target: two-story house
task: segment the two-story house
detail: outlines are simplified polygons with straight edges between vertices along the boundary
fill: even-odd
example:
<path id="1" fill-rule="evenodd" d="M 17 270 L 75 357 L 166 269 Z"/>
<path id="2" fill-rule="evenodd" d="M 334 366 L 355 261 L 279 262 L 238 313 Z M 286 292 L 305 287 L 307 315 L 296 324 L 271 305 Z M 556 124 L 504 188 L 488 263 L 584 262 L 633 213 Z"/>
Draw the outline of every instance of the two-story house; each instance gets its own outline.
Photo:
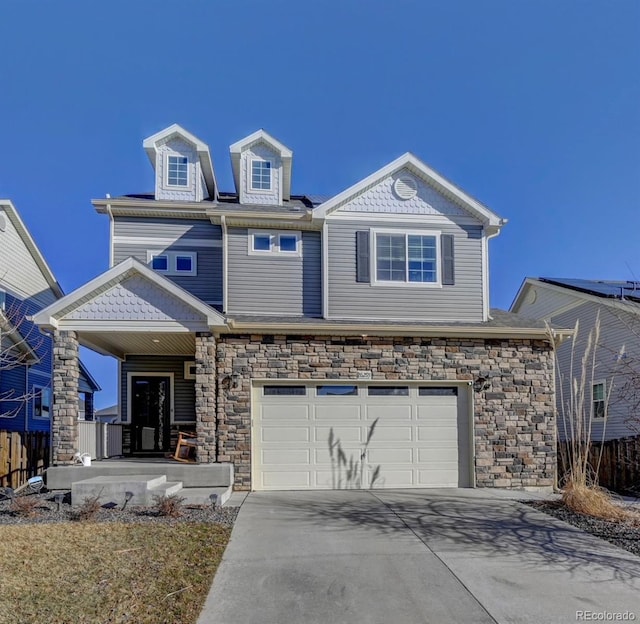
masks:
<path id="1" fill-rule="evenodd" d="M 62 290 L 12 202 L 8 200 L 0 200 L 0 431 L 50 431 L 52 402 L 51 391 L 53 342 L 50 335 L 42 332 L 29 320 L 29 316 L 50 305 L 63 296 Z M 93 411 L 93 393 L 101 389 L 80 361 L 74 391 L 84 396 L 85 418 L 91 419 Z"/>
<path id="2" fill-rule="evenodd" d="M 67 359 L 55 359 L 55 462 L 69 463 L 74 423 L 63 418 L 75 399 L 62 382 L 77 366 L 69 356 L 81 344 L 119 359 L 119 421 L 125 425 L 125 451 L 132 456 L 170 452 L 178 430 L 197 433 L 199 462 L 232 462 L 237 489 L 309 489 L 353 486 L 399 488 L 439 486 L 552 487 L 556 463 L 552 338 L 541 323 L 489 307 L 489 240 L 500 233 L 505 221 L 408 152 L 332 198 L 292 193 L 293 152 L 262 129 L 229 147 L 235 192 L 221 191 L 207 144 L 175 124 L 143 141 L 155 173 L 155 192 L 94 200 L 94 208 L 109 220 L 111 267 L 103 274 L 39 313 L 35 322 L 51 333 Z"/>

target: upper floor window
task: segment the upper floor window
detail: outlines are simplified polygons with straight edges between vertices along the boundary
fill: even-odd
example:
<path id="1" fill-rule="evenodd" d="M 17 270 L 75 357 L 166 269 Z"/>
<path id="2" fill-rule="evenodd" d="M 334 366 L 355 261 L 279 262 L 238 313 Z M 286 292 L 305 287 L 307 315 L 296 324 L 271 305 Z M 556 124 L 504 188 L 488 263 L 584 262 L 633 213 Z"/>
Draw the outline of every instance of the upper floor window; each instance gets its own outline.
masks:
<path id="1" fill-rule="evenodd" d="M 375 253 L 374 258 L 375 282 L 390 285 L 440 285 L 439 256 L 439 232 L 426 233 L 377 231 L 373 233 Z"/>
<path id="2" fill-rule="evenodd" d="M 51 389 L 39 386 L 33 386 L 33 418 L 39 418 L 50 419 L 50 409 L 51 405 L 50 396 L 50 390 Z"/>
<path id="3" fill-rule="evenodd" d="M 197 254 L 194 252 L 165 252 L 159 253 L 147 251 L 148 260 L 148 264 L 156 271 L 164 274 L 177 276 L 180 275 L 197 275 Z"/>
<path id="4" fill-rule="evenodd" d="M 271 179 L 271 162 L 264 160 L 251 160 L 251 190 L 271 190 L 272 186 Z"/>
<path id="5" fill-rule="evenodd" d="M 604 381 L 602 382 L 593 383 L 592 391 L 593 413 L 593 417 L 600 419 L 604 418 L 606 414 L 606 385 Z"/>
<path id="6" fill-rule="evenodd" d="M 168 158 L 168 170 L 167 181 L 169 186 L 188 186 L 188 157 L 169 155 Z"/>
<path id="7" fill-rule="evenodd" d="M 300 256 L 302 241 L 300 232 L 253 230 L 249 230 L 248 250 L 250 255 L 272 254 L 286 256 Z"/>

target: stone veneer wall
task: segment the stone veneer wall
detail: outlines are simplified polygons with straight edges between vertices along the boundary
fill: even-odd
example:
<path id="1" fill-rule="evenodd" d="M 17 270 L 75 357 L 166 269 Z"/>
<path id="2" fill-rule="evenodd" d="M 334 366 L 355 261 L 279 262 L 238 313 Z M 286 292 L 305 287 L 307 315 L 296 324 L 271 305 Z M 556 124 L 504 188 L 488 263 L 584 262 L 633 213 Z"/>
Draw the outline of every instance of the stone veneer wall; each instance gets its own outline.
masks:
<path id="1" fill-rule="evenodd" d="M 555 407 L 553 357 L 550 345 L 544 341 L 484 339 L 357 338 L 298 336 L 222 335 L 217 345 L 218 379 L 238 374 L 240 383 L 231 385 L 218 384 L 218 461 L 235 463 L 236 489 L 251 489 L 251 378 L 293 379 L 356 379 L 359 371 L 371 371 L 373 380 L 437 380 L 466 381 L 486 378 L 486 388 L 474 394 L 475 473 L 477 486 L 510 488 L 554 486 L 556 463 Z"/>
<path id="2" fill-rule="evenodd" d="M 53 357 L 53 375 L 52 379 L 53 393 L 52 420 L 51 427 L 52 435 L 53 465 L 72 464 L 77 450 L 77 423 L 79 404 L 78 386 L 79 376 L 79 353 L 77 336 L 75 332 L 57 331 L 54 336 Z"/>
<path id="3" fill-rule="evenodd" d="M 197 456 L 197 461 L 201 463 L 212 463 L 216 461 L 216 342 L 214 335 L 204 333 L 197 333 L 195 340 L 195 364 L 196 368 L 195 381 L 195 396 L 196 430 L 198 439 Z"/>

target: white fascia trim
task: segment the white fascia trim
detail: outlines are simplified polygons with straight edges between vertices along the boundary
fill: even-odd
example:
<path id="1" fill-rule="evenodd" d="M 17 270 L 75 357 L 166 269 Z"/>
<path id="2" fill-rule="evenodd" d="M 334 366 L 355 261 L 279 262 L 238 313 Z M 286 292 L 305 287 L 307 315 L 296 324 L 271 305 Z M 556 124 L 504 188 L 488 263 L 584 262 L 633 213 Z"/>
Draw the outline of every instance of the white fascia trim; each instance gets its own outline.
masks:
<path id="1" fill-rule="evenodd" d="M 109 288 L 136 273 L 140 274 L 197 311 L 205 317 L 207 324 L 211 327 L 226 327 L 225 319 L 217 312 L 170 280 L 160 275 L 139 261 L 134 258 L 130 257 L 49 306 L 32 316 L 31 320 L 39 326 L 50 329 L 57 329 L 60 319 L 55 317 L 79 300 L 89 296 L 97 296 Z"/>
<path id="2" fill-rule="evenodd" d="M 335 196 L 315 209 L 314 217 L 318 219 L 324 219 L 340 206 L 368 187 L 373 185 L 404 167 L 411 167 L 428 181 L 445 190 L 458 199 L 471 214 L 475 215 L 486 225 L 500 229 L 507 221 L 494 213 L 485 206 L 464 192 L 428 166 L 411 153 L 407 152 L 398 158 L 349 188 Z"/>
<path id="3" fill-rule="evenodd" d="M 143 146 L 155 170 L 156 160 L 157 143 L 173 135 L 179 136 L 188 142 L 195 146 L 210 197 L 218 200 L 218 186 L 215 177 L 214 168 L 208 146 L 194 135 L 189 132 L 176 123 L 143 140 Z"/>
<path id="4" fill-rule="evenodd" d="M 132 421 L 131 419 L 132 415 L 132 394 L 131 390 L 132 384 L 132 377 L 137 376 L 170 377 L 170 423 L 174 424 L 174 374 L 173 372 L 146 372 L 132 371 L 127 373 L 127 418 L 126 422 L 131 425 Z"/>
<path id="5" fill-rule="evenodd" d="M 123 245 L 131 245 L 160 248 L 164 249 L 175 246 L 183 248 L 185 252 L 192 247 L 217 248 L 222 248 L 222 241 L 215 239 L 185 239 L 144 237 L 114 236 L 113 238 L 114 242 Z"/>
<path id="6" fill-rule="evenodd" d="M 471 216 L 467 216 L 436 214 L 401 213 L 383 212 L 364 212 L 360 211 L 354 212 L 341 211 L 331 214 L 331 220 L 336 221 L 359 224 L 364 221 L 368 223 L 402 223 L 408 226 L 416 227 L 418 221 L 421 226 L 424 224 L 429 226 L 460 225 L 481 226 L 482 224 L 475 218 Z"/>
<path id="7" fill-rule="evenodd" d="M 12 202 L 8 199 L 0 199 L 0 206 L 4 207 L 5 211 L 34 260 L 38 266 L 43 276 L 56 296 L 57 297 L 63 297 L 64 293 L 39 249 Z"/>
<path id="8" fill-rule="evenodd" d="M 95 333 L 108 332 L 144 334 L 155 333 L 188 334 L 208 331 L 209 327 L 205 322 L 189 321 L 150 321 L 142 319 L 121 319 L 107 320 L 73 319 L 68 320 L 62 319 L 58 324 L 58 328 L 62 331 L 74 331 Z"/>

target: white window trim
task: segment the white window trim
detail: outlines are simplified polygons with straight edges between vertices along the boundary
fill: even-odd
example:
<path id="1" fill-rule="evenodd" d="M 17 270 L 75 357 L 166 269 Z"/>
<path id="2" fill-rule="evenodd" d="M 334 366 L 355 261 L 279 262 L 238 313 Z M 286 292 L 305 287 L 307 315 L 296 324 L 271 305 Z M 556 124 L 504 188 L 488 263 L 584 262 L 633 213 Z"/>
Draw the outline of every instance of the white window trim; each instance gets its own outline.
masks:
<path id="1" fill-rule="evenodd" d="M 190 179 L 191 175 L 190 167 L 191 163 L 189 157 L 178 153 L 165 153 L 164 166 L 163 184 L 165 188 L 174 190 L 179 189 L 181 190 L 190 189 L 192 186 Z M 187 182 L 185 185 L 175 184 L 170 184 L 169 179 L 169 157 L 186 158 L 187 162 Z"/>
<path id="2" fill-rule="evenodd" d="M 47 421 L 51 419 L 52 404 L 51 397 L 51 391 L 48 386 L 34 385 L 32 387 L 33 396 L 32 399 L 32 418 L 39 420 L 47 420 Z M 42 401 L 43 392 L 46 391 L 48 395 L 48 410 L 49 416 L 36 416 L 36 399 L 40 396 Z"/>
<path id="3" fill-rule="evenodd" d="M 594 421 L 600 422 L 604 421 L 607 417 L 607 387 L 606 380 L 594 380 L 592 384 L 591 395 L 591 407 Z M 597 416 L 595 408 L 594 389 L 598 385 L 603 385 L 603 395 L 604 411 L 603 416 Z"/>
<path id="4" fill-rule="evenodd" d="M 195 373 L 191 373 L 191 367 L 195 367 L 195 362 L 196 361 L 193 360 L 189 361 L 185 361 L 184 364 L 184 371 L 183 376 L 185 380 L 195 380 L 196 376 Z"/>
<path id="5" fill-rule="evenodd" d="M 274 194 L 274 175 L 273 175 L 275 164 L 273 160 L 266 158 L 253 157 L 249 159 L 248 176 L 248 182 L 247 186 L 250 192 L 255 193 Z M 268 189 L 260 188 L 255 188 L 253 185 L 253 178 L 252 174 L 254 162 L 267 162 L 270 164 L 269 173 L 270 171 L 269 180 L 270 187 Z"/>
<path id="6" fill-rule="evenodd" d="M 302 257 L 302 234 L 300 231 L 278 230 L 269 230 L 249 229 L 247 238 L 248 243 L 248 254 L 258 256 L 296 257 Z M 255 250 L 253 242 L 255 235 L 270 236 L 271 245 L 269 250 Z M 295 237 L 296 241 L 296 251 L 280 251 L 280 236 L 291 237 Z"/>
<path id="7" fill-rule="evenodd" d="M 122 421 L 131 424 L 132 422 L 132 378 L 136 376 L 147 377 L 170 377 L 170 424 L 175 424 L 174 417 L 174 402 L 175 398 L 174 385 L 174 372 L 157 372 L 131 371 L 127 373 L 127 421 Z M 177 424 L 189 424 L 196 421 L 179 421 Z"/>
<path id="8" fill-rule="evenodd" d="M 197 276 L 197 252 L 185 251 L 157 251 L 147 250 L 147 265 L 159 274 L 170 276 Z M 177 257 L 191 257 L 191 271 L 177 271 Z M 152 265 L 151 265 L 153 258 L 159 256 L 167 256 L 167 270 L 163 270 L 153 269 Z"/>
<path id="9" fill-rule="evenodd" d="M 442 260 L 441 253 L 441 238 L 442 232 L 439 230 L 414 230 L 396 229 L 372 228 L 370 232 L 370 265 L 371 285 L 375 286 L 411 288 L 442 288 L 441 264 Z M 405 235 L 405 239 L 410 235 L 429 236 L 434 236 L 436 240 L 436 282 L 411 282 L 406 279 L 406 281 L 386 281 L 377 279 L 377 234 Z M 407 262 L 405 258 L 405 278 L 407 278 Z M 407 245 L 404 249 L 408 249 Z"/>

